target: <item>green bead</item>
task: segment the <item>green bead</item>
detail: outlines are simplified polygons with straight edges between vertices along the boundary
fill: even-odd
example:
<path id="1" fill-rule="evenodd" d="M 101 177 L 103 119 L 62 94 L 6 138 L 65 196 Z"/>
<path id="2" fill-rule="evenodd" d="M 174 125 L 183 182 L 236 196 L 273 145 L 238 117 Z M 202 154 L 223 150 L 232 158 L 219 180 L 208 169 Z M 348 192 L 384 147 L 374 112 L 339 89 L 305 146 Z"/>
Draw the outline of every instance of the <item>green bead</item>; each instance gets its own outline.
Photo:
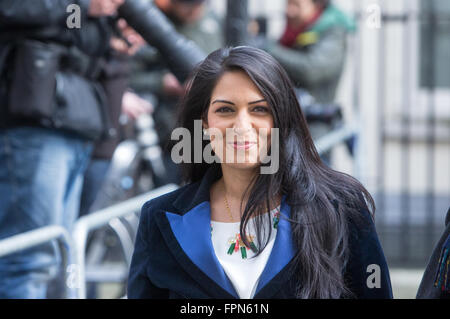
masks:
<path id="1" fill-rule="evenodd" d="M 274 223 L 273 226 L 275 230 L 278 226 L 279 220 L 278 218 L 277 218 L 275 220 L 274 218 Z"/>
<path id="2" fill-rule="evenodd" d="M 241 248 L 242 259 L 246 259 L 247 258 L 246 249 L 245 247 L 241 247 L 240 250 Z"/>
<path id="3" fill-rule="evenodd" d="M 235 247 L 235 243 L 232 243 L 230 246 L 230 247 L 227 253 L 228 254 L 232 255 L 233 252 Z"/>
<path id="4" fill-rule="evenodd" d="M 250 242 L 250 247 L 253 252 L 256 253 L 258 252 L 256 245 L 252 242 Z"/>

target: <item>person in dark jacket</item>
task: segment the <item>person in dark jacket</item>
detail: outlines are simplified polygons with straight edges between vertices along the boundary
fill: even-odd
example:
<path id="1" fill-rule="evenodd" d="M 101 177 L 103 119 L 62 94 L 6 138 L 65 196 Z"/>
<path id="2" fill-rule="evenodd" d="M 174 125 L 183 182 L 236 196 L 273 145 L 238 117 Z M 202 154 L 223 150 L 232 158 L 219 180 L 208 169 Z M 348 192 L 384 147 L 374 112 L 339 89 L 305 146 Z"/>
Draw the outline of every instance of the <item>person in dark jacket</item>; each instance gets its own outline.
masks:
<path id="1" fill-rule="evenodd" d="M 90 212 L 97 197 L 102 188 L 104 181 L 110 167 L 112 157 L 117 146 L 123 138 L 122 129 L 120 122 L 120 117 L 123 113 L 131 120 L 135 120 L 142 114 L 150 113 L 153 107 L 148 101 L 141 98 L 128 89 L 130 73 L 130 58 L 144 44 L 144 40 L 131 28 L 127 24 L 123 19 L 118 20 L 118 30 L 124 39 L 117 37 L 112 37 L 110 42 L 111 46 L 110 52 L 102 59 L 102 69 L 100 73 L 99 81 L 104 89 L 106 98 L 108 102 L 108 110 L 112 133 L 95 142 L 91 158 L 85 173 L 81 194 L 79 217 L 84 216 Z"/>
<path id="2" fill-rule="evenodd" d="M 70 230 L 78 214 L 80 191 L 83 175 L 91 153 L 93 141 L 103 129 L 99 97 L 104 93 L 97 85 L 97 59 L 103 56 L 109 47 L 111 28 L 108 17 L 114 14 L 124 0 L 1 0 L 0 5 L 0 88 L 1 97 L 0 112 L 1 123 L 0 132 L 0 239 L 52 224 L 61 225 Z M 48 282 L 56 273 L 60 259 L 56 245 L 44 244 L 0 258 L 0 298 L 46 298 Z M 70 14 L 69 6 L 78 5 L 80 28 L 70 28 L 68 22 Z M 93 114 L 98 121 L 91 126 L 89 132 L 80 128 L 94 119 Z M 78 121 L 72 119 L 75 114 L 84 120 Z M 79 112 L 79 107 L 84 107 L 85 114 Z"/>
<path id="3" fill-rule="evenodd" d="M 172 160 L 182 164 L 186 185 L 172 192 L 149 201 L 143 206 L 129 274 L 127 298 L 393 298 L 387 264 L 373 222 L 374 203 L 370 194 L 357 180 L 345 174 L 334 171 L 323 164 L 314 146 L 303 114 L 298 104 L 292 84 L 282 66 L 263 50 L 241 46 L 214 51 L 197 68 L 192 76 L 180 110 L 179 122 L 173 136 L 181 137 L 172 149 Z"/>
<path id="4" fill-rule="evenodd" d="M 417 299 L 450 299 L 450 207 L 446 215 L 445 224 L 446 227 L 431 256 L 425 271 L 416 296 Z"/>
<path id="5" fill-rule="evenodd" d="M 138 51 L 132 59 L 131 69 L 130 86 L 135 92 L 144 98 L 149 95 L 156 96 L 158 101 L 153 114 L 155 121 L 155 128 L 158 134 L 160 145 L 164 153 L 167 174 L 166 183 L 180 183 L 180 177 L 176 167 L 171 163 L 167 148 L 173 126 L 176 120 L 176 110 L 177 104 L 184 92 L 184 86 L 167 67 L 166 58 L 149 45 Z M 224 43 L 221 20 L 211 11 L 206 0 L 156 0 L 155 4 L 166 16 L 180 34 L 191 40 L 207 54 L 221 47 Z"/>

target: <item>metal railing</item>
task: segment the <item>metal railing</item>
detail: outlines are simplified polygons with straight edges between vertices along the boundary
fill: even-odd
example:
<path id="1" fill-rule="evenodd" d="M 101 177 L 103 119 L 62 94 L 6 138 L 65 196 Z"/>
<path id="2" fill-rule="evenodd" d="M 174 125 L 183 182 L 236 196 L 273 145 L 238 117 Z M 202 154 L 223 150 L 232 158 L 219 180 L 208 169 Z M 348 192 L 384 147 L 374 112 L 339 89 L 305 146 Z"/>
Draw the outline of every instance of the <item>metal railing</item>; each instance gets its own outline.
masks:
<path id="1" fill-rule="evenodd" d="M 77 269 L 75 285 L 74 294 L 69 297 L 73 298 L 86 299 L 86 281 L 85 254 L 87 237 L 89 232 L 105 225 L 118 218 L 131 214 L 140 209 L 145 202 L 152 199 L 179 188 L 174 184 L 167 185 L 130 199 L 118 204 L 100 210 L 80 218 L 75 225 L 72 234 L 74 244 L 74 248 L 72 251 L 72 261 L 77 265 Z M 131 246 L 130 250 L 132 250 L 132 242 Z"/>
<path id="2" fill-rule="evenodd" d="M 128 238 L 128 240 L 123 240 L 126 236 L 125 231 L 121 231 L 121 227 L 115 222 L 118 218 L 126 216 L 140 210 L 143 204 L 147 201 L 179 188 L 174 184 L 169 184 L 164 186 L 127 200 L 123 202 L 92 213 L 79 219 L 75 224 L 71 234 L 64 227 L 57 225 L 51 225 L 20 234 L 9 237 L 0 241 L 0 257 L 33 247 L 55 240 L 59 242 L 64 249 L 64 260 L 63 265 L 65 270 L 64 275 L 66 286 L 66 290 L 68 298 L 86 298 L 85 256 L 86 242 L 89 232 L 102 226 L 109 224 L 116 232 L 130 254 L 126 258 L 127 264 L 129 264 L 132 251 L 134 238 Z M 67 280 L 68 273 L 72 275 L 70 284 Z"/>
<path id="3" fill-rule="evenodd" d="M 67 266 L 71 264 L 72 260 L 71 251 L 73 247 L 73 243 L 72 238 L 68 231 L 64 227 L 57 225 L 51 225 L 9 237 L 0 241 L 0 257 L 1 257 L 27 249 L 55 240 L 57 240 L 61 249 L 62 246 L 63 256 L 63 268 L 67 270 Z M 66 291 L 67 295 L 71 294 L 70 290 L 72 289 L 70 285 L 66 285 Z M 66 284 L 67 282 L 67 272 L 64 272 L 64 278 Z"/>
<path id="4" fill-rule="evenodd" d="M 315 143 L 316 148 L 320 156 L 321 155 L 330 150 L 334 147 L 345 142 L 347 140 L 356 134 L 357 134 L 357 129 L 356 125 L 347 124 L 330 132 L 318 139 Z"/>
<path id="5" fill-rule="evenodd" d="M 59 242 L 64 251 L 64 278 L 66 285 L 66 294 L 68 298 L 73 298 L 86 299 L 86 245 L 88 234 L 92 231 L 108 224 L 113 229 L 120 240 L 127 265 L 131 264 L 131 259 L 134 243 L 134 239 L 126 229 L 119 219 L 130 215 L 140 210 L 145 202 L 179 188 L 174 184 L 169 184 L 125 201 L 97 211 L 92 213 L 77 220 L 70 234 L 64 227 L 57 225 L 51 225 L 24 233 L 16 235 L 0 241 L 0 257 L 55 240 Z M 343 142 L 357 132 L 355 125 L 346 125 L 325 135 L 316 142 L 316 146 L 320 154 L 329 150 L 335 146 Z M 71 274 L 71 283 L 68 282 L 68 275 Z"/>
<path id="6" fill-rule="evenodd" d="M 72 246 L 71 236 L 65 228 L 61 226 L 55 225 L 51 225 L 9 237 L 0 241 L 0 257 L 20 251 L 25 249 L 34 247 L 53 240 L 58 240 L 62 242 L 68 248 Z"/>

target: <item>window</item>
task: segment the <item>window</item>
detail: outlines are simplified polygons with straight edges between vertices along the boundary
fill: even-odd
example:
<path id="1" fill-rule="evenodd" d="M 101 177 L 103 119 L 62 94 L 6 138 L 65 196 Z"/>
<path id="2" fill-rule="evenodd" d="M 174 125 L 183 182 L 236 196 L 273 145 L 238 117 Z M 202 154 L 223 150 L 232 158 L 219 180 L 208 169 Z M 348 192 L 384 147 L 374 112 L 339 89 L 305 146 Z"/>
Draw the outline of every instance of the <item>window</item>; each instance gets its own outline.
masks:
<path id="1" fill-rule="evenodd" d="M 446 0 L 421 0 L 420 5 L 420 86 L 426 88 L 450 88 L 450 66 L 448 57 L 450 50 L 450 1 Z"/>

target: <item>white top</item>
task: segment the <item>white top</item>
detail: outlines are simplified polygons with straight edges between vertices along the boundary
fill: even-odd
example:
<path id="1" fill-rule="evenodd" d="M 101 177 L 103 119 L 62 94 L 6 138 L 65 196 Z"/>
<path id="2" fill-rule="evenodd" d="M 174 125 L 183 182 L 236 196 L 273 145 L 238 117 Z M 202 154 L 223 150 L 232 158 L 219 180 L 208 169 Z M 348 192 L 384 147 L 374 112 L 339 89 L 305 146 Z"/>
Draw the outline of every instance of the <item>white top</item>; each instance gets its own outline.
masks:
<path id="1" fill-rule="evenodd" d="M 239 232 L 240 222 L 230 223 L 211 221 L 212 230 L 211 237 L 215 253 L 225 272 L 235 289 L 241 299 L 248 299 L 253 298 L 261 274 L 268 260 L 275 241 L 277 230 L 272 228 L 271 236 L 267 245 L 259 256 L 252 258 L 255 254 L 251 249 L 246 249 L 247 258 L 243 260 L 240 247 L 238 251 L 234 251 L 231 255 L 227 253 L 230 247 L 230 242 Z M 256 232 L 252 220 L 250 220 L 247 227 L 247 234 L 255 236 L 255 245 L 256 243 Z M 279 206 L 271 211 L 272 225 L 273 228 L 273 219 L 275 212 L 281 208 Z M 266 222 L 265 227 L 268 226 Z"/>

